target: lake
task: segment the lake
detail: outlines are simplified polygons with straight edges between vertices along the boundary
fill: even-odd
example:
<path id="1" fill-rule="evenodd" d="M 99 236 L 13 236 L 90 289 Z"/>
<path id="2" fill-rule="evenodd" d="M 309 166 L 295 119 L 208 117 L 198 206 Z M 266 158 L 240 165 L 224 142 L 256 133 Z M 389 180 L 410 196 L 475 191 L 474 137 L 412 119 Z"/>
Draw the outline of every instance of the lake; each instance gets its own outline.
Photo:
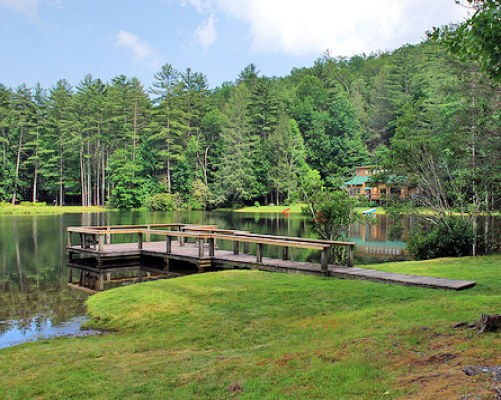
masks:
<path id="1" fill-rule="evenodd" d="M 80 326 L 85 320 L 85 301 L 87 294 L 67 287 L 68 271 L 66 267 L 66 230 L 67 226 L 168 223 L 214 224 L 221 228 L 245 230 L 257 233 L 307 237 L 313 237 L 311 230 L 306 224 L 302 216 L 293 214 L 287 217 L 281 214 L 218 212 L 119 212 L 68 214 L 53 216 L 0 216 L 0 348 L 30 341 L 59 336 L 89 333 L 80 331 Z M 400 240 L 387 240 L 392 224 L 386 216 L 376 216 L 372 223 L 356 223 L 351 228 L 351 240 L 357 243 L 356 264 L 380 261 L 405 259 L 406 255 L 404 242 Z M 408 218 L 404 223 L 404 234 L 408 231 L 410 222 Z"/>

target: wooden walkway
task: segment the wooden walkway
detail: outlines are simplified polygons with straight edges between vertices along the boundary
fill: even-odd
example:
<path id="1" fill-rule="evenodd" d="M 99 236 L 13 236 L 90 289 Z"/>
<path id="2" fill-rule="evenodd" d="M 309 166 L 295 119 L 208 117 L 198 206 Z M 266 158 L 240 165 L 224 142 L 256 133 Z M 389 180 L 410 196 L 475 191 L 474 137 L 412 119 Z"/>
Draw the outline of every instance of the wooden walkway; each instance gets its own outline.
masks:
<path id="1" fill-rule="evenodd" d="M 314 247 L 319 244 L 311 239 L 304 239 L 306 243 L 298 242 L 298 238 L 291 238 L 284 246 L 284 238 L 279 236 L 276 243 L 268 236 L 262 236 L 238 231 L 242 236 L 228 238 L 228 231 L 222 232 L 217 238 L 234 241 L 233 251 L 217 249 L 213 242 L 204 244 L 204 238 L 214 238 L 205 231 L 201 232 L 201 228 L 186 235 L 179 240 L 170 240 L 181 233 L 174 231 L 164 231 L 168 241 L 159 241 L 143 242 L 141 237 L 138 243 L 86 245 L 82 236 L 79 244 L 68 243 L 67 250 L 69 257 L 70 279 L 73 284 L 72 269 L 80 270 L 80 285 L 88 286 L 82 277 L 87 273 L 94 274 L 95 278 L 92 282 L 98 290 L 103 290 L 105 277 L 113 272 L 140 269 L 148 260 L 156 262 L 155 272 L 171 273 L 176 271 L 171 267 L 178 261 L 196 266 L 194 272 L 203 272 L 209 270 L 235 268 L 255 269 L 273 272 L 296 273 L 335 277 L 345 279 L 358 279 L 378 282 L 440 289 L 461 290 L 475 286 L 475 281 L 453 280 L 441 278 L 392 273 L 370 269 L 325 264 L 324 256 L 319 263 L 295 261 L 289 258 L 285 245 L 293 247 L 304 247 L 312 249 L 324 249 L 324 247 Z M 277 245 L 284 247 L 284 259 L 263 257 L 258 249 L 257 254 L 250 254 L 245 248 L 247 242 L 256 244 L 261 242 L 267 245 Z M 185 237 L 195 237 L 199 236 L 197 243 L 185 243 Z M 81 230 L 88 233 L 90 226 Z M 242 253 L 240 244 L 245 245 Z"/>

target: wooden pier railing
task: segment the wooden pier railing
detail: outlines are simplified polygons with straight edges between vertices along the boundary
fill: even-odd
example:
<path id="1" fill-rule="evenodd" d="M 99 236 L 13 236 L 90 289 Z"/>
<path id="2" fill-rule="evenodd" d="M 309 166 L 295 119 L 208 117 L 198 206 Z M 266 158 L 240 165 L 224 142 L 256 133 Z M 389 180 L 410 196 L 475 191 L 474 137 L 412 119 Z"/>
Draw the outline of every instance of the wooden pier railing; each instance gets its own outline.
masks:
<path id="1" fill-rule="evenodd" d="M 85 253 L 104 254 L 107 246 L 112 244 L 112 235 L 136 235 L 137 249 L 143 249 L 143 241 L 150 241 L 151 236 L 164 237 L 165 243 L 165 254 L 169 256 L 172 252 L 172 240 L 178 239 L 181 247 L 187 238 L 194 238 L 198 247 L 198 259 L 215 257 L 216 241 L 228 241 L 233 242 L 233 254 L 239 254 L 241 250 L 240 243 L 244 245 L 243 253 L 248 253 L 248 245 L 253 243 L 256 247 L 256 263 L 261 264 L 263 257 L 263 245 L 282 247 L 282 260 L 289 260 L 289 248 L 297 248 L 317 250 L 321 252 L 321 270 L 327 274 L 330 250 L 334 247 L 341 247 L 346 250 L 345 265 L 349 267 L 353 266 L 354 247 L 356 243 L 283 236 L 263 235 L 240 230 L 218 229 L 216 225 L 163 224 L 148 224 L 144 225 L 128 225 L 68 227 L 68 241 L 67 245 L 69 250 Z M 79 235 L 79 246 L 73 244 L 75 234 Z M 205 254 L 205 243 L 208 243 L 208 255 Z"/>

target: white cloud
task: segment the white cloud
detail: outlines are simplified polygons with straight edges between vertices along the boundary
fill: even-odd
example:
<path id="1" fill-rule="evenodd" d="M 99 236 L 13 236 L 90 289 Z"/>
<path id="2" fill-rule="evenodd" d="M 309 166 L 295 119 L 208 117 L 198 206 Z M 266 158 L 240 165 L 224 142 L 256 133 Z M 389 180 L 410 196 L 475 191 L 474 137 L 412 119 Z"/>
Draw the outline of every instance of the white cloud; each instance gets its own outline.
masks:
<path id="1" fill-rule="evenodd" d="M 259 53 L 274 52 L 282 52 L 295 55 L 308 55 L 317 54 L 329 48 L 334 55 L 348 55 L 379 50 L 393 49 L 403 44 L 419 42 L 424 36 L 426 31 L 433 27 L 461 20 L 466 14 L 466 10 L 455 4 L 453 0 L 360 0 L 353 2 L 341 0 L 180 0 L 183 5 L 188 4 L 196 8 L 198 12 L 210 13 L 219 12 L 239 20 L 250 27 L 252 50 Z"/>
<path id="2" fill-rule="evenodd" d="M 0 5 L 5 6 L 33 18 L 37 16 L 38 12 L 38 8 L 40 4 L 40 0 L 0 0 Z"/>
<path id="3" fill-rule="evenodd" d="M 161 64 L 159 58 L 158 53 L 153 47 L 136 35 L 126 31 L 122 30 L 117 33 L 115 38 L 117 45 L 125 48 L 132 52 L 137 59 L 148 61 L 149 65 L 154 68 L 158 68 Z"/>
<path id="4" fill-rule="evenodd" d="M 199 43 L 201 44 L 205 51 L 216 41 L 217 37 L 217 32 L 215 24 L 215 17 L 211 14 L 208 19 L 198 26 L 195 32 L 195 35 Z"/>
<path id="5" fill-rule="evenodd" d="M 117 45 L 124 47 L 132 51 L 137 58 L 143 59 L 147 57 L 153 56 L 155 53 L 154 49 L 147 43 L 134 34 L 123 30 L 116 34 L 116 41 Z"/>
<path id="6" fill-rule="evenodd" d="M 179 2 L 182 6 L 186 6 L 190 5 L 196 9 L 199 13 L 209 12 L 212 8 L 212 0 L 179 0 Z"/>

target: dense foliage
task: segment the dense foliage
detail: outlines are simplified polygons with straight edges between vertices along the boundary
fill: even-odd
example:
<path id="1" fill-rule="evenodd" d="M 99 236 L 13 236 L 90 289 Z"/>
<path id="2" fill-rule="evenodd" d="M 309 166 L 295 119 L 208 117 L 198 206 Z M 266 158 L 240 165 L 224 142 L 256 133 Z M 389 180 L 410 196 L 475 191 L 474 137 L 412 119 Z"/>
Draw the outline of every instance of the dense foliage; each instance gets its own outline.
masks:
<path id="1" fill-rule="evenodd" d="M 454 257 L 470 255 L 474 239 L 474 234 L 471 225 L 467 224 L 459 218 L 449 218 L 448 220 L 432 226 L 425 226 L 420 229 L 418 228 L 413 229 L 408 239 L 407 244 L 410 253 L 414 259 L 421 260 L 430 259 L 440 257 Z"/>
<path id="2" fill-rule="evenodd" d="M 166 63 L 155 76 L 153 86 L 147 91 L 136 78 L 119 76 L 106 83 L 88 74 L 75 88 L 63 79 L 47 90 L 38 85 L 33 88 L 22 85 L 14 89 L 0 85 L 0 200 L 12 202 L 27 201 L 45 201 L 49 204 L 113 205 L 122 208 L 182 206 L 200 208 L 249 204 L 282 204 L 298 194 L 298 184 L 314 169 L 332 189 L 340 180 L 351 177 L 354 166 L 369 163 L 382 164 L 410 178 L 423 194 L 430 194 L 447 208 L 489 210 L 499 207 L 501 186 L 500 89 L 499 83 L 476 67 L 475 63 L 461 60 L 447 53 L 441 42 L 428 41 L 419 45 L 403 47 L 391 53 L 361 55 L 346 59 L 323 55 L 309 68 L 294 69 L 286 78 L 262 77 L 254 64 L 246 67 L 234 81 L 209 90 L 205 75 L 188 69 L 181 73 Z"/>

